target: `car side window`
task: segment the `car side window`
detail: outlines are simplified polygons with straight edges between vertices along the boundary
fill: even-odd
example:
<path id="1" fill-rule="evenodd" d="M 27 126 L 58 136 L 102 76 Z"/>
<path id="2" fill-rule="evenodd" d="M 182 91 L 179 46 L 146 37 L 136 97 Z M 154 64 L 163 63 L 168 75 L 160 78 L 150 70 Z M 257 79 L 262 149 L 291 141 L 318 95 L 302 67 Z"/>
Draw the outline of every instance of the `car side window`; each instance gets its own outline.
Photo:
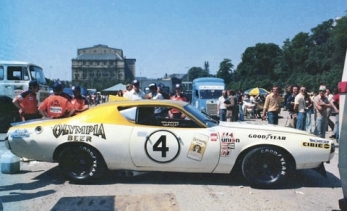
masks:
<path id="1" fill-rule="evenodd" d="M 3 80 L 4 78 L 4 67 L 2 66 L 0 66 L 0 80 Z"/>
<path id="2" fill-rule="evenodd" d="M 168 111 L 172 109 L 172 107 L 144 106 L 142 107 L 138 107 L 137 111 L 136 124 L 142 125 L 146 125 L 160 127 L 167 127 L 188 128 L 201 128 L 196 122 L 188 117 L 187 117 L 183 119 L 169 118 L 168 113 Z"/>

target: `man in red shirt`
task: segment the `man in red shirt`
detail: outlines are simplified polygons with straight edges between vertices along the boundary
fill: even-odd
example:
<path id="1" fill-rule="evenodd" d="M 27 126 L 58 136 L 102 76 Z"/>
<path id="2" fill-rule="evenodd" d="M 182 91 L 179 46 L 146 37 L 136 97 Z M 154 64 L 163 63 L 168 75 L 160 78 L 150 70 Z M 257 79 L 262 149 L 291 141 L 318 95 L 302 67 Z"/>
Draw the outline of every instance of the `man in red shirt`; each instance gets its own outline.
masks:
<path id="1" fill-rule="evenodd" d="M 39 107 L 39 111 L 43 117 L 44 118 L 51 118 L 55 119 L 60 118 L 69 117 L 73 115 L 75 111 L 74 107 L 69 100 L 61 96 L 63 87 L 60 83 L 55 83 L 53 87 L 53 95 L 51 95 L 43 101 Z"/>
<path id="2" fill-rule="evenodd" d="M 172 100 L 183 101 L 188 102 L 187 96 L 183 95 L 181 86 L 180 84 L 176 84 L 175 88 L 176 92 L 176 94 L 171 97 L 170 100 Z M 169 111 L 169 117 L 172 118 L 179 118 L 184 119 L 186 117 L 185 114 L 181 113 L 181 111 L 177 109 L 173 108 Z"/>
<path id="3" fill-rule="evenodd" d="M 29 86 L 28 90 L 24 91 L 17 96 L 13 99 L 13 104 L 19 109 L 19 113 L 22 119 L 22 121 L 33 119 L 40 118 L 40 114 L 39 116 L 37 105 L 38 107 L 38 101 L 36 95 L 40 88 L 38 82 L 35 80 L 33 80 L 29 82 Z"/>
<path id="4" fill-rule="evenodd" d="M 78 114 L 88 109 L 89 109 L 88 102 L 85 97 L 84 98 L 81 94 L 81 88 L 79 86 L 76 86 L 72 87 L 73 92 L 74 96 L 74 97 L 71 101 L 71 102 L 75 109 L 75 114 Z"/>

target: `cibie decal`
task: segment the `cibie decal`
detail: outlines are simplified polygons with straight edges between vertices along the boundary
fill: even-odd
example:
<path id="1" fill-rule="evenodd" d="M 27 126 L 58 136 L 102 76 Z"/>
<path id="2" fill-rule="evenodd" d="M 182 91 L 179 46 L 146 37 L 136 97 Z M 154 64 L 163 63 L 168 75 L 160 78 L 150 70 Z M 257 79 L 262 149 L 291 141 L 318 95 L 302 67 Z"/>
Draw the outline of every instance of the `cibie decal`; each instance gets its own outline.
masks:
<path id="1" fill-rule="evenodd" d="M 233 133 L 223 132 L 221 135 L 221 157 L 229 157 L 232 149 L 235 149 L 235 143 L 241 141 L 238 139 L 234 138 Z"/>
<path id="2" fill-rule="evenodd" d="M 324 143 L 307 142 L 306 142 L 303 142 L 302 146 L 303 145 L 305 147 L 310 147 L 319 148 L 326 149 L 330 149 L 330 144 Z"/>
<path id="3" fill-rule="evenodd" d="M 30 137 L 30 134 L 27 129 L 18 129 L 14 131 L 15 132 L 10 133 L 10 137 L 15 138 L 16 138 Z"/>
<path id="4" fill-rule="evenodd" d="M 194 160 L 201 161 L 203 157 L 206 147 L 206 145 L 209 139 L 209 137 L 205 135 L 196 133 L 198 134 L 194 134 L 194 136 L 189 148 L 187 157 L 192 159 Z"/>
<path id="5" fill-rule="evenodd" d="M 92 140 L 92 136 L 100 137 L 101 135 L 101 138 L 106 139 L 105 131 L 104 128 L 103 124 L 99 124 L 86 126 L 65 125 L 58 124 L 53 127 L 52 132 L 53 130 L 53 134 L 56 138 L 67 135 L 67 140 L 70 141 L 84 141 L 91 142 Z"/>
<path id="6" fill-rule="evenodd" d="M 249 134 L 250 135 L 247 137 L 251 138 L 255 138 L 269 140 L 267 139 L 274 140 L 286 140 L 286 136 L 282 136 L 270 134 L 265 135 L 255 134 Z"/>
<path id="7" fill-rule="evenodd" d="M 180 152 L 180 144 L 179 140 L 172 132 L 165 130 L 159 130 L 150 134 L 147 138 L 145 144 L 145 150 L 148 157 L 152 160 L 159 163 L 167 163 L 172 161 L 177 158 Z"/>

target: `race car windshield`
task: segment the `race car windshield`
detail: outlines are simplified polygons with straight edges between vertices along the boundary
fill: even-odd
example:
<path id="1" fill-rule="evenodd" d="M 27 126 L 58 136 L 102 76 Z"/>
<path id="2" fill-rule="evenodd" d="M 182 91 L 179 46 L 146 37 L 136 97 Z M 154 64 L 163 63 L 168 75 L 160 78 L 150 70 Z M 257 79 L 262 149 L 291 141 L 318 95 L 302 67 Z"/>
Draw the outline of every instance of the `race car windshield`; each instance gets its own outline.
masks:
<path id="1" fill-rule="evenodd" d="M 209 127 L 213 127 L 218 125 L 218 122 L 217 122 L 210 117 L 198 110 L 194 107 L 188 104 L 184 106 L 184 109 L 191 113 L 194 116 L 202 122 Z"/>

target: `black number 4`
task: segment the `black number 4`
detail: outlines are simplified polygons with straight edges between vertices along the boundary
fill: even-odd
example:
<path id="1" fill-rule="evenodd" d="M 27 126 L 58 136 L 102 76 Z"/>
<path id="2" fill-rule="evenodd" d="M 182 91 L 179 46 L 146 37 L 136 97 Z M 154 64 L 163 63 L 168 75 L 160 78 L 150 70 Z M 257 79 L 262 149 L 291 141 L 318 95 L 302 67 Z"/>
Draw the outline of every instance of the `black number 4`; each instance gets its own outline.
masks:
<path id="1" fill-rule="evenodd" d="M 153 146 L 153 151 L 161 151 L 162 153 L 162 157 L 166 157 L 166 152 L 170 150 L 168 149 L 170 148 L 166 147 L 166 136 L 164 135 L 162 135 L 156 142 Z M 161 147 L 158 146 L 161 144 Z"/>

